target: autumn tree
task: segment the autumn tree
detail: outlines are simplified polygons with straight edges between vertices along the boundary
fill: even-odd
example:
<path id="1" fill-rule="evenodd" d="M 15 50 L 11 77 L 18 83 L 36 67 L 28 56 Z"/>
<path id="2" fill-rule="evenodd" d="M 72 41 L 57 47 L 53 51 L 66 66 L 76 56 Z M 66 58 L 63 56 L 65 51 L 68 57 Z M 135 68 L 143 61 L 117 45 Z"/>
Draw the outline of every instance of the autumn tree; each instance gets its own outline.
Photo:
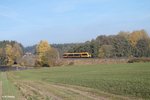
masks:
<path id="1" fill-rule="evenodd" d="M 36 65 L 39 66 L 44 66 L 42 65 L 47 64 L 48 67 L 48 60 L 46 60 L 46 54 L 51 48 L 47 41 L 40 41 L 40 42 L 36 47 L 36 56 L 37 54 Z"/>
<path id="2" fill-rule="evenodd" d="M 17 62 L 15 63 L 19 62 L 19 61 L 23 55 L 23 50 L 21 46 L 19 45 L 21 44 L 15 43 L 14 42 L 12 49 L 13 54 L 13 58 L 14 62 Z"/>
<path id="3" fill-rule="evenodd" d="M 148 35 L 146 31 L 145 30 L 141 30 L 139 31 L 133 31 L 129 36 L 129 40 L 132 46 L 135 47 L 137 43 L 140 39 L 147 39 L 148 37 Z"/>
<path id="4" fill-rule="evenodd" d="M 51 66 L 57 66 L 57 63 L 59 55 L 58 51 L 54 48 L 52 48 L 47 52 L 46 53 L 45 57 L 43 57 L 43 59 L 45 62 L 45 67 L 48 63 L 49 68 Z M 47 63 L 47 61 L 48 61 L 48 62 Z"/>
<path id="5" fill-rule="evenodd" d="M 14 63 L 13 58 L 13 49 L 12 51 L 13 47 L 11 45 L 7 44 L 5 48 L 5 61 L 7 65 L 12 65 Z"/>
<path id="6" fill-rule="evenodd" d="M 9 65 L 10 66 L 14 64 L 15 62 L 17 64 L 19 59 L 22 57 L 23 53 L 23 46 L 20 44 L 14 41 L 3 41 L 1 42 L 0 43 L 0 64 L 3 65 Z"/>
<path id="7" fill-rule="evenodd" d="M 40 41 L 40 42 L 36 47 L 36 53 L 37 57 L 36 62 L 36 66 L 42 66 L 49 67 L 54 65 L 54 63 L 58 56 L 58 54 L 55 49 L 50 46 L 47 41 Z"/>

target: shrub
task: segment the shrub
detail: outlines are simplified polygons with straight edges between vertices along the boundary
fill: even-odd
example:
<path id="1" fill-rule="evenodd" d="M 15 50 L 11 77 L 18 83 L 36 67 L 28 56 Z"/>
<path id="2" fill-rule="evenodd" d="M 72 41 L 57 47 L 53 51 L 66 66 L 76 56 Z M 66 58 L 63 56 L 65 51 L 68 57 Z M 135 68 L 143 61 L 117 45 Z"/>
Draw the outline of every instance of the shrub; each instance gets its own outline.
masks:
<path id="1" fill-rule="evenodd" d="M 69 62 L 68 65 L 74 65 L 74 62 Z"/>
<path id="2" fill-rule="evenodd" d="M 128 62 L 128 63 L 141 62 L 150 62 L 150 58 L 131 58 L 133 59 L 129 59 Z"/>

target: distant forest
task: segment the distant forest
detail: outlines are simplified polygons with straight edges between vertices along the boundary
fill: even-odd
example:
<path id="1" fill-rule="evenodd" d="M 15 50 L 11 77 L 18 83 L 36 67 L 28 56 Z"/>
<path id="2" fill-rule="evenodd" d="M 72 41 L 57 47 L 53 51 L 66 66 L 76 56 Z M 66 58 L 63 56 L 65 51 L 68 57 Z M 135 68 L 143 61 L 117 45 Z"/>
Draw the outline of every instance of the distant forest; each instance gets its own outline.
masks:
<path id="1" fill-rule="evenodd" d="M 60 63 L 59 59 L 57 58 L 62 57 L 63 53 L 70 52 L 89 52 L 92 56 L 94 58 L 130 58 L 137 57 L 135 58 L 146 57 L 150 57 L 150 38 L 145 30 L 137 30 L 139 31 L 127 32 L 120 32 L 116 35 L 108 35 L 110 36 L 102 35 L 99 36 L 95 39 L 90 40 L 92 41 L 87 41 L 83 43 L 79 43 L 59 44 L 49 44 L 48 41 L 41 41 L 35 45 L 28 47 L 23 47 L 23 45 L 22 44 L 15 41 L 0 41 L 0 65 L 5 65 L 10 66 L 16 64 L 18 64 L 22 66 L 52 66 L 59 65 Z"/>
<path id="2" fill-rule="evenodd" d="M 93 56 L 91 57 L 98 58 L 96 57 L 103 58 L 108 58 L 125 57 L 150 57 L 150 38 L 145 30 L 138 30 L 136 31 L 130 32 L 126 32 L 122 31 L 120 32 L 116 35 L 108 35 L 110 36 L 102 35 L 99 36 L 95 39 L 90 40 L 92 41 L 87 41 L 84 43 L 77 43 L 59 44 L 51 44 L 51 46 L 55 48 L 59 51 L 61 57 L 64 52 L 88 52 Z M 30 52 L 35 53 L 35 51 L 36 45 L 32 46 L 30 46 L 25 48 L 24 51 L 26 52 Z"/>
<path id="3" fill-rule="evenodd" d="M 145 30 L 136 30 L 138 31 L 128 32 L 124 32 L 122 31 L 117 34 L 118 35 L 108 35 L 110 36 L 102 35 L 99 36 L 95 39 L 90 40 L 92 41 L 87 41 L 83 43 L 77 43 L 59 44 L 50 44 L 50 47 L 55 48 L 59 54 L 59 57 L 62 57 L 63 53 L 68 52 L 89 52 L 92 56 L 94 58 L 117 58 L 121 57 L 125 58 L 136 57 L 150 57 L 150 38 Z M 14 63 L 14 62 L 18 62 L 26 52 L 31 53 L 34 55 L 37 55 L 36 50 L 37 45 L 35 45 L 27 47 L 23 47 L 23 45 L 22 44 L 15 41 L 0 41 L 0 65 L 10 64 L 10 65 Z"/>

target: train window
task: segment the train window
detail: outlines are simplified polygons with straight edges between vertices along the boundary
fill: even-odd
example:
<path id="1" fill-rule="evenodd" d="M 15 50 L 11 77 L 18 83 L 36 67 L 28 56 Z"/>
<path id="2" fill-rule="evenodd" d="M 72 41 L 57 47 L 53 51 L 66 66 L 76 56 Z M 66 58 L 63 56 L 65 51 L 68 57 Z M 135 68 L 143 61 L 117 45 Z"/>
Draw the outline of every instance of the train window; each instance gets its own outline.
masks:
<path id="1" fill-rule="evenodd" d="M 80 56 L 80 54 L 74 54 L 74 56 Z"/>
<path id="2" fill-rule="evenodd" d="M 67 56 L 67 54 L 63 54 L 63 56 Z"/>
<path id="3" fill-rule="evenodd" d="M 86 54 L 81 54 L 84 55 L 88 55 Z"/>
<path id="4" fill-rule="evenodd" d="M 68 54 L 68 56 L 73 56 L 73 54 Z"/>

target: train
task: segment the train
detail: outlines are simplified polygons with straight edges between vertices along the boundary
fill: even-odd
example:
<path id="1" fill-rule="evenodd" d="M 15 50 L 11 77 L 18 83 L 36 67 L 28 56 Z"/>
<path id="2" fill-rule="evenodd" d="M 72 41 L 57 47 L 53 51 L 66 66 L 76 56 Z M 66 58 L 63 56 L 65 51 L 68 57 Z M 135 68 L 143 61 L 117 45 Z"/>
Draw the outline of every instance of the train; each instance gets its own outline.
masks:
<path id="1" fill-rule="evenodd" d="M 90 54 L 87 52 L 80 52 L 76 53 L 65 53 L 63 54 L 63 58 L 91 58 L 91 54 Z"/>

